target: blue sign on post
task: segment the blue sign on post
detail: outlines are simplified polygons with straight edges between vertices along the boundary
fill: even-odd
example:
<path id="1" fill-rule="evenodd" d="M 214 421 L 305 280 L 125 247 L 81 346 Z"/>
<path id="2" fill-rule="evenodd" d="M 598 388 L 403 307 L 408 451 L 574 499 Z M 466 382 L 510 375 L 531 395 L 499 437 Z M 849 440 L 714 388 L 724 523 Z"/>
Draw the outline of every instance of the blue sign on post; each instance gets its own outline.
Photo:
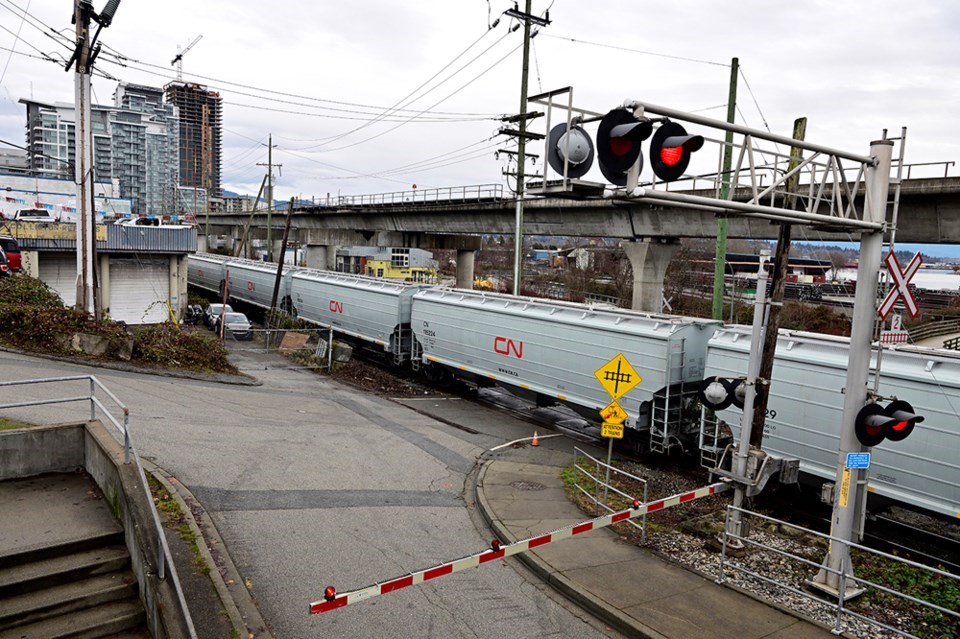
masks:
<path id="1" fill-rule="evenodd" d="M 871 454 L 868 452 L 861 452 L 857 453 L 847 453 L 845 467 L 848 469 L 865 469 L 869 468 Z"/>

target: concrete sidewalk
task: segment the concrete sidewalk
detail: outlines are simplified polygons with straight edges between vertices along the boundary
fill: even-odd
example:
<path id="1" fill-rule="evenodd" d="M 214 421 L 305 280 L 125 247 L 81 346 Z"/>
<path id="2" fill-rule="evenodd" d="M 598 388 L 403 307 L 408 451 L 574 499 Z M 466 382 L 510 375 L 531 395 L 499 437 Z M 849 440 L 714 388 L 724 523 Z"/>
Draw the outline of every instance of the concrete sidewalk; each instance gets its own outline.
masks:
<path id="1" fill-rule="evenodd" d="M 655 639 L 730 639 L 803 639 L 836 637 L 827 628 L 800 619 L 662 559 L 641 548 L 620 542 L 617 534 L 609 529 L 601 529 L 547 545 L 517 556 L 547 582 L 601 619 L 630 635 Z M 585 520 L 585 516 L 567 497 L 557 467 L 496 460 L 486 463 L 477 477 L 477 506 L 501 541 L 509 542 L 552 531 Z"/>

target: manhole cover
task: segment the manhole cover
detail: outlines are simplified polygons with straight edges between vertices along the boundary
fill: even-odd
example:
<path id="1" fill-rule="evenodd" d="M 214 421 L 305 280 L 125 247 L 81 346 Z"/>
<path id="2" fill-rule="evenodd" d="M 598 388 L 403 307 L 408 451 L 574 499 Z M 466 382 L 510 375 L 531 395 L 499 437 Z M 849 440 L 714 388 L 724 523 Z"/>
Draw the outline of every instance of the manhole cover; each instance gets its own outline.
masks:
<path id="1" fill-rule="evenodd" d="M 536 491 L 543 490 L 547 487 L 540 483 L 535 482 L 521 481 L 515 481 L 509 485 L 514 488 L 519 490 L 530 491 Z"/>

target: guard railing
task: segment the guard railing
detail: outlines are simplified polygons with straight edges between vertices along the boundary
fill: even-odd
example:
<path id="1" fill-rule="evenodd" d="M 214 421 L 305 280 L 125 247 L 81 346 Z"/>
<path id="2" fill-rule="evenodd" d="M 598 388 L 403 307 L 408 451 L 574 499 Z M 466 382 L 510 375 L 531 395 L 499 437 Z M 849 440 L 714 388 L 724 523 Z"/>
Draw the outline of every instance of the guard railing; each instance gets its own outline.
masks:
<path id="1" fill-rule="evenodd" d="M 159 543 L 157 558 L 156 573 L 159 580 L 165 580 L 168 569 L 172 578 L 172 585 L 191 630 L 191 639 L 196 639 L 192 621 L 159 516 L 138 454 L 131 438 L 129 424 L 129 408 L 123 403 L 93 375 L 80 375 L 0 382 L 0 387 L 10 387 L 88 381 L 90 391 L 85 395 L 71 395 L 55 398 L 30 400 L 0 404 L 0 410 L 28 407 L 34 407 L 77 402 L 89 402 L 89 419 L 93 421 L 101 417 L 106 419 L 122 437 L 124 452 L 124 464 L 135 464 L 146 502 L 149 506 L 154 527 Z M 112 413 L 97 394 L 98 391 L 122 413 L 122 422 Z"/>
<path id="2" fill-rule="evenodd" d="M 768 585 L 778 587 L 819 604 L 822 608 L 832 612 L 833 632 L 839 634 L 844 631 L 844 622 L 854 620 L 882 628 L 901 637 L 918 637 L 911 630 L 891 625 L 875 617 L 864 614 L 851 605 L 855 598 L 847 594 L 855 589 L 859 593 L 866 589 L 866 596 L 887 596 L 920 613 L 914 615 L 915 626 L 926 627 L 925 614 L 945 620 L 945 625 L 960 630 L 960 611 L 944 607 L 898 590 L 891 581 L 885 584 L 857 574 L 857 569 L 883 561 L 890 562 L 890 569 L 884 572 L 893 576 L 916 570 L 912 578 L 901 583 L 928 583 L 939 579 L 939 586 L 933 589 L 946 592 L 960 592 L 960 577 L 945 571 L 866 547 L 862 545 L 787 523 L 759 513 L 728 506 L 727 520 L 722 539 L 722 551 L 717 582 L 724 583 L 737 573 Z M 819 571 L 835 576 L 838 583 L 836 598 L 826 599 L 816 596 L 806 588 L 811 585 L 808 576 Z M 842 570 L 832 569 L 822 563 L 822 549 L 836 543 L 848 546 L 853 556 Z M 778 536 L 762 534 L 759 530 L 771 528 L 779 530 L 790 529 L 791 537 L 802 535 L 804 540 L 793 549 Z M 731 533 L 730 518 L 737 511 L 745 525 L 741 534 Z M 882 604 L 863 608 L 865 610 L 886 610 L 891 606 Z M 749 529 L 758 529 L 758 533 L 750 534 Z M 762 562 L 759 557 L 773 558 Z"/>
<path id="3" fill-rule="evenodd" d="M 627 482 L 642 489 L 642 503 L 648 503 L 648 486 L 647 481 L 594 457 L 574 446 L 574 461 L 573 466 L 574 488 L 590 500 L 599 508 L 609 513 L 621 510 L 632 504 L 637 497 L 622 490 L 614 483 L 621 485 Z M 646 513 L 637 520 L 630 519 L 625 522 L 641 531 L 643 541 L 646 541 Z"/>

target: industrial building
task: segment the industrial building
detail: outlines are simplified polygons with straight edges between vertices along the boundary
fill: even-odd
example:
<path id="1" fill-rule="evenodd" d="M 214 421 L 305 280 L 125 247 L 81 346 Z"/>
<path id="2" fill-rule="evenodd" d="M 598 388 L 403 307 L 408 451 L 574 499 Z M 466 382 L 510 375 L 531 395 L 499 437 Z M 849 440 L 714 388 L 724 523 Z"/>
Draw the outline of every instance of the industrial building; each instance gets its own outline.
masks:
<path id="1" fill-rule="evenodd" d="M 338 249 L 336 253 L 336 270 L 340 272 L 365 275 L 373 277 L 411 282 L 436 283 L 438 264 L 429 251 L 413 248 L 369 247 L 358 246 Z"/>

